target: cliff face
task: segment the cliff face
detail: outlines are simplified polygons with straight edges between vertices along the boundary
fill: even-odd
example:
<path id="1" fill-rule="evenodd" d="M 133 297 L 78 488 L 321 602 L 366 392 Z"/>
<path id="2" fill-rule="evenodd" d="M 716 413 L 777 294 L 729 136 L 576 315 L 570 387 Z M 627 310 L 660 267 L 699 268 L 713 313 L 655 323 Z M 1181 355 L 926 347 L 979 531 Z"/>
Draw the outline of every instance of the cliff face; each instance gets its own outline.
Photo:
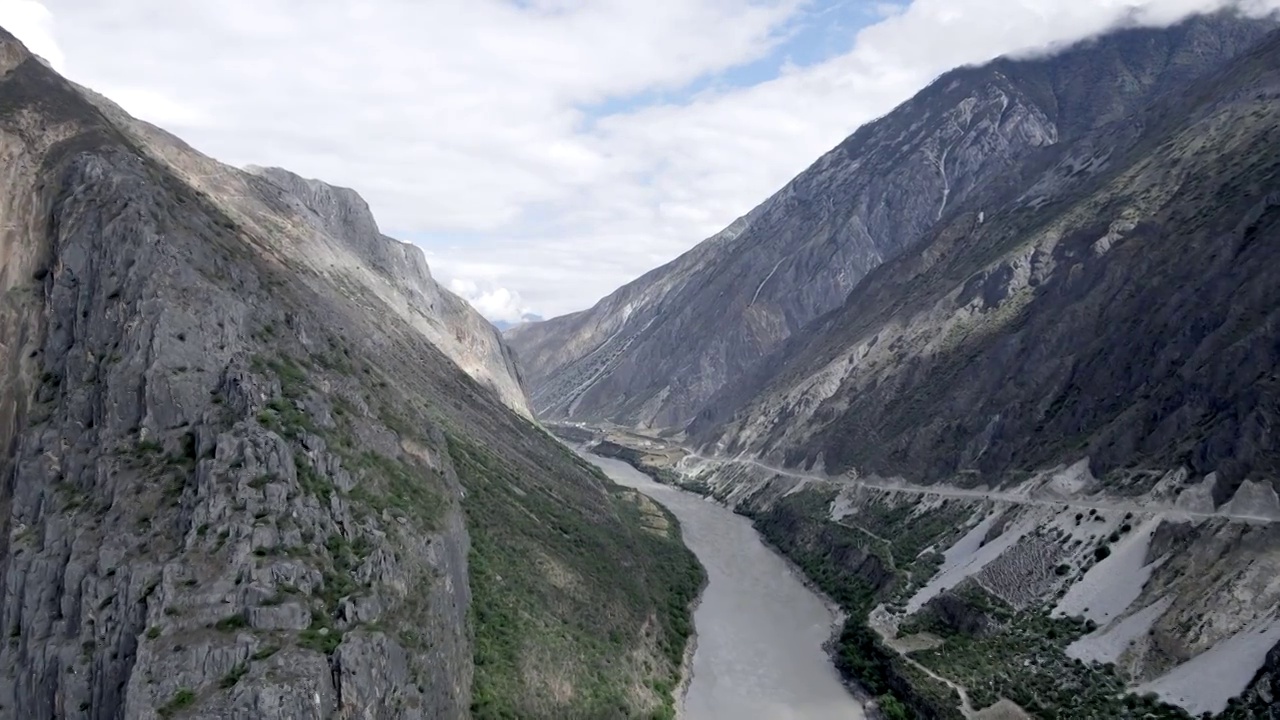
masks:
<path id="1" fill-rule="evenodd" d="M 656 532 L 633 496 L 608 484 L 526 419 L 518 384 L 492 327 L 432 282 L 420 252 L 382 236 L 356 194 L 273 170 L 251 175 L 219 164 L 60 78 L 0 29 L 0 476 L 0 628 L 0 716 L 28 718 L 367 718 L 591 715 L 603 707 L 647 713 L 671 702 L 658 688 L 672 686 L 700 573 L 671 524 Z M 601 580 L 600 562 L 630 564 L 626 578 Z M 564 534 L 598 539 L 588 552 Z"/>
<path id="2" fill-rule="evenodd" d="M 839 306 L 867 272 L 913 246 L 959 206 L 982 208 L 998 203 L 1054 157 L 1056 149 L 1133 112 L 1161 94 L 1234 55 L 1259 37 L 1267 25 L 1224 16 L 1197 18 L 1172 29 L 1122 31 L 1052 57 L 1021 61 L 1005 60 L 950 72 L 889 115 L 863 128 L 742 219 L 682 257 L 624 287 L 588 311 L 512 330 L 508 336 L 528 375 L 535 411 L 546 417 L 668 427 L 685 425 L 721 387 L 740 385 L 749 370 L 812 320 Z"/>
<path id="3" fill-rule="evenodd" d="M 285 202 L 299 205 L 292 210 L 319 233 L 333 240 L 337 251 L 354 254 L 355 264 L 344 267 L 335 262 L 321 272 L 355 275 L 353 280 L 375 288 L 439 348 L 472 377 L 496 392 L 509 407 L 526 416 L 530 415 L 526 396 L 511 354 L 495 328 L 466 302 L 436 282 L 432 277 L 423 251 L 415 245 L 400 242 L 381 233 L 365 201 L 354 190 L 334 187 L 320 181 L 304 179 L 280 168 L 249 168 L 251 172 L 266 178 L 286 192 Z M 392 294 L 378 287 L 389 282 Z M 369 270 L 375 273 L 373 279 L 360 274 Z"/>

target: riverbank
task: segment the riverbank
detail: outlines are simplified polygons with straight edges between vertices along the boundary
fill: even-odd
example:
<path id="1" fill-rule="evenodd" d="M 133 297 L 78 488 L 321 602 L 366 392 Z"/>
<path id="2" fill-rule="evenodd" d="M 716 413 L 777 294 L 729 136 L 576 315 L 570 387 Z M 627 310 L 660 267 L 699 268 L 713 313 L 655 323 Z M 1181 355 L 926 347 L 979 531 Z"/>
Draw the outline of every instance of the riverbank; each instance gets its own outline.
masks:
<path id="1" fill-rule="evenodd" d="M 841 627 L 842 617 L 834 600 L 815 592 L 795 566 L 768 546 L 746 518 L 700 496 L 660 483 L 619 459 L 587 456 L 617 483 L 639 490 L 666 507 L 680 520 L 686 543 L 708 570 L 708 584 L 695 611 L 692 661 L 688 663 L 687 687 L 683 688 L 683 717 L 689 720 L 717 720 L 726 716 L 748 720 L 838 720 L 867 717 L 861 699 L 847 689 L 829 656 L 833 628 Z"/>
<path id="2" fill-rule="evenodd" d="M 783 499 L 759 507 L 748 501 L 730 507 L 714 496 L 706 482 L 691 481 L 670 462 L 671 450 L 640 449 L 606 439 L 598 439 L 594 447 L 662 484 L 699 496 L 748 519 L 767 548 L 784 562 L 796 579 L 824 603 L 834 619 L 823 647 L 828 663 L 835 669 L 846 690 L 864 706 L 869 717 L 896 720 L 915 717 L 943 720 L 962 720 L 964 699 L 953 695 L 954 689 L 933 679 L 916 668 L 914 662 L 886 645 L 868 622 L 874 597 L 881 591 L 880 582 L 893 572 L 877 566 L 875 554 L 861 552 L 862 561 L 871 560 L 870 579 L 831 565 L 827 544 L 836 549 L 843 545 L 828 538 L 809 544 L 795 542 L 796 536 L 811 533 L 815 538 L 827 535 L 817 516 L 806 508 L 795 508 Z"/>
<path id="3" fill-rule="evenodd" d="M 693 662 L 697 649 L 698 641 L 696 620 L 692 625 L 693 629 L 687 641 L 681 663 L 679 680 L 672 692 L 673 701 L 675 705 L 675 714 L 676 720 L 686 720 L 686 714 L 684 710 L 686 696 L 693 679 Z M 690 606 L 689 611 L 690 617 L 694 617 L 701 603 L 701 590 L 698 597 Z"/>

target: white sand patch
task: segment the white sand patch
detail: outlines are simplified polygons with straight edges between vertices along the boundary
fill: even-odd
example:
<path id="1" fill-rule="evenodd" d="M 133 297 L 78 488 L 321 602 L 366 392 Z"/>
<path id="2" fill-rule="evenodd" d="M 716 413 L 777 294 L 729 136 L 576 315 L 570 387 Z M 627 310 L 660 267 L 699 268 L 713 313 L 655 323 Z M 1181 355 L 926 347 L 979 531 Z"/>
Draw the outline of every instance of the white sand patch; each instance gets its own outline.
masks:
<path id="1" fill-rule="evenodd" d="M 1103 510 L 1097 511 L 1091 516 L 1088 511 L 1077 508 L 1069 507 L 1057 513 L 1049 527 L 1057 529 L 1067 536 L 1065 542 L 1070 546 L 1074 540 L 1080 543 L 1079 553 L 1092 553 L 1092 547 L 1100 538 L 1104 538 L 1117 531 L 1126 521 L 1124 512 Z M 1077 523 L 1075 515 L 1081 515 L 1081 520 Z"/>
<path id="2" fill-rule="evenodd" d="M 793 486 L 783 494 L 783 497 L 790 496 L 799 492 L 809 485 L 811 481 L 806 478 L 796 480 Z"/>
<path id="3" fill-rule="evenodd" d="M 1002 513 L 996 511 L 987 517 L 967 533 L 944 553 L 944 562 L 938 573 L 907 602 L 906 609 L 907 613 L 915 613 L 929 601 L 944 591 L 954 587 L 967 578 L 978 572 L 1001 555 L 1037 525 L 1035 516 L 1021 518 L 1015 525 L 987 544 L 982 546 L 982 540 Z"/>
<path id="4" fill-rule="evenodd" d="M 1148 633 L 1156 621 L 1166 612 L 1173 602 L 1173 597 L 1165 597 L 1105 629 L 1100 629 L 1077 640 L 1067 647 L 1065 652 L 1069 657 L 1087 662 L 1108 663 L 1117 663 L 1122 655 L 1135 641 Z"/>
<path id="5" fill-rule="evenodd" d="M 1197 513 L 1210 513 L 1214 511 L 1213 492 L 1217 482 L 1217 473 L 1210 473 L 1198 484 L 1184 490 L 1177 498 L 1175 505 L 1179 510 Z"/>
<path id="6" fill-rule="evenodd" d="M 1270 485 L 1246 480 L 1241 485 L 1231 500 L 1222 508 L 1228 514 L 1242 518 L 1273 519 L 1280 518 L 1280 497 Z"/>
<path id="7" fill-rule="evenodd" d="M 1264 662 L 1266 655 L 1280 640 L 1280 621 L 1272 619 L 1258 623 L 1218 643 L 1207 651 L 1175 668 L 1164 676 L 1136 688 L 1135 692 L 1142 694 L 1154 692 L 1165 701 L 1179 706 L 1196 716 L 1206 712 L 1217 714 L 1225 710 L 1230 699 L 1242 693 Z"/>
<path id="8" fill-rule="evenodd" d="M 951 499 L 940 495 L 926 495 L 915 502 L 912 513 L 909 517 L 915 518 L 941 508 Z"/>
<path id="9" fill-rule="evenodd" d="M 845 490 L 839 493 L 832 502 L 830 510 L 830 519 L 834 522 L 838 522 L 851 515 L 855 512 L 854 496 L 856 491 Z"/>
<path id="10" fill-rule="evenodd" d="M 1047 495 L 1065 498 L 1071 498 L 1085 491 L 1097 482 L 1090 472 L 1088 458 L 1084 458 L 1065 469 L 1053 474 L 1045 484 L 1043 489 Z"/>
<path id="11" fill-rule="evenodd" d="M 1027 713 L 1020 707 L 1011 701 L 1006 699 L 1002 699 L 997 703 L 979 712 L 974 716 L 975 720 L 1032 720 L 1032 716 Z"/>
<path id="12" fill-rule="evenodd" d="M 1162 521 L 1162 516 L 1154 516 L 1113 545 L 1111 555 L 1093 566 L 1081 579 L 1069 588 L 1052 613 L 1056 617 L 1081 615 L 1103 626 L 1123 613 L 1138 597 L 1153 572 L 1164 560 L 1145 565 L 1151 537 Z"/>

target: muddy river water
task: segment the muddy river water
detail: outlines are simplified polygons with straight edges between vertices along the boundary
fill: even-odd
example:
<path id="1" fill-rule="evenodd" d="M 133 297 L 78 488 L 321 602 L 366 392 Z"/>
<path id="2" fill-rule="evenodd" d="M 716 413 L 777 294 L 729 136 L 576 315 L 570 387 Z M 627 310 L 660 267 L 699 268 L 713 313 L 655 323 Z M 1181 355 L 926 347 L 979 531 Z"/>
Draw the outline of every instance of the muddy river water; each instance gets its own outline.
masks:
<path id="1" fill-rule="evenodd" d="M 822 647 L 833 631 L 834 614 L 761 539 L 748 521 L 723 507 L 692 494 L 661 485 L 623 462 L 586 454 L 617 483 L 639 490 L 668 508 L 680 521 L 686 543 L 706 568 L 710 580 L 695 614 L 697 644 L 682 717 L 688 720 L 859 720 L 866 717 L 860 704 L 844 688 Z"/>

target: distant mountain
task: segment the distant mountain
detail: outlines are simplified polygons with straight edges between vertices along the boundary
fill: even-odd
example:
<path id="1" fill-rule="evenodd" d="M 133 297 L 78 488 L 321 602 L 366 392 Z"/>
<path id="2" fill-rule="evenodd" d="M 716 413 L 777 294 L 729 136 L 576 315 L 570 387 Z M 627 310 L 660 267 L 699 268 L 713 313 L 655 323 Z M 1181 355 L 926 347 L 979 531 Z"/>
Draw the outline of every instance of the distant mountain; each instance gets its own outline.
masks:
<path id="1" fill-rule="evenodd" d="M 512 328 L 522 325 L 542 322 L 545 319 L 540 315 L 529 313 L 525 313 L 518 322 L 511 322 L 500 320 L 492 321 L 492 323 L 499 331 L 504 333 Z"/>
<path id="2" fill-rule="evenodd" d="M 862 128 L 756 209 L 681 257 L 618 290 L 591 309 L 506 333 L 518 354 L 536 413 L 545 418 L 612 421 L 627 425 L 679 428 L 693 418 L 719 389 L 737 385 L 753 366 L 812 320 L 837 307 L 869 271 L 914 246 L 960 208 L 999 202 L 1041 167 L 1054 163 L 1062 148 L 1105 125 L 1121 120 L 1163 93 L 1240 52 L 1264 34 L 1266 24 L 1220 15 L 1196 18 L 1170 29 L 1126 29 L 1044 59 L 1006 60 L 950 72 L 885 117 Z"/>

